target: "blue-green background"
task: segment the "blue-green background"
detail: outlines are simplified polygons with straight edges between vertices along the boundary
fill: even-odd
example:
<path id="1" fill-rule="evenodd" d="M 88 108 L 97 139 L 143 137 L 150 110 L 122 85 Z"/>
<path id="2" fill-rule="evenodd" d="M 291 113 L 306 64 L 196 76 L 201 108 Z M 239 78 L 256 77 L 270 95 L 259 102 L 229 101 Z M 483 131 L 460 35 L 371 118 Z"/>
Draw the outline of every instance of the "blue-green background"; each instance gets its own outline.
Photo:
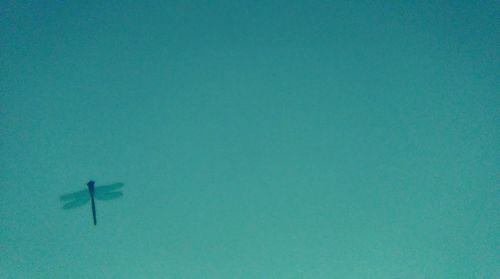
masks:
<path id="1" fill-rule="evenodd" d="M 0 5 L 0 125 L 1 140 L 0 179 L 0 278 L 495 278 L 499 278 L 499 93 L 499 4 L 495 1 L 198 1 L 2 1 Z M 84 189 L 89 178 L 100 184 L 125 182 L 123 199 L 97 203 L 98 226 L 91 225 L 90 205 L 71 210 L 62 210 L 58 195 Z"/>

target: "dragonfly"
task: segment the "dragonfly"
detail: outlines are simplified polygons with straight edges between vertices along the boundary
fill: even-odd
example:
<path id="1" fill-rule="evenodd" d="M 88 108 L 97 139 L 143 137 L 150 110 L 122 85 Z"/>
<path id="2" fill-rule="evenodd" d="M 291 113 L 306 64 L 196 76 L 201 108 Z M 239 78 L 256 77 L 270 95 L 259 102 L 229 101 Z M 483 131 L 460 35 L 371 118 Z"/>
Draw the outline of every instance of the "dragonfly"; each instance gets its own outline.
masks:
<path id="1" fill-rule="evenodd" d="M 120 189 L 125 185 L 122 183 L 117 183 L 95 187 L 95 181 L 90 180 L 87 184 L 88 189 L 66 194 L 60 196 L 60 200 L 65 203 L 62 209 L 71 209 L 79 207 L 85 205 L 90 199 L 91 204 L 93 220 L 93 224 L 96 226 L 97 222 L 95 204 L 95 199 L 100 200 L 106 201 L 111 200 L 122 197 L 123 193 L 120 191 L 115 191 Z"/>

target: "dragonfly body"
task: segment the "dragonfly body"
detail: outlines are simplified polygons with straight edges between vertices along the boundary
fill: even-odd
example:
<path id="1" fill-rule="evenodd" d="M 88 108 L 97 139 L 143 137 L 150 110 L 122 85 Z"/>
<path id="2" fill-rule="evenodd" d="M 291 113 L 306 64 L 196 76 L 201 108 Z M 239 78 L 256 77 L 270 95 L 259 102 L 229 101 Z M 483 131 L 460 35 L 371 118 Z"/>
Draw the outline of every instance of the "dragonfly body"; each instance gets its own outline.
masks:
<path id="1" fill-rule="evenodd" d="M 87 184 L 91 200 L 92 210 L 93 218 L 93 222 L 95 226 L 97 222 L 96 217 L 95 202 L 94 198 L 95 186 L 95 182 L 91 180 Z"/>
<path id="2" fill-rule="evenodd" d="M 101 200 L 105 201 L 115 199 L 123 196 L 123 193 L 117 190 L 125 185 L 122 183 L 116 183 L 108 185 L 99 186 L 95 187 L 95 182 L 91 180 L 87 184 L 88 189 L 83 190 L 63 195 L 60 196 L 60 200 L 67 203 L 63 205 L 63 209 L 70 209 L 74 208 L 79 207 L 85 204 L 90 200 L 91 202 L 93 221 L 95 226 L 97 222 L 96 215 L 95 200 Z"/>

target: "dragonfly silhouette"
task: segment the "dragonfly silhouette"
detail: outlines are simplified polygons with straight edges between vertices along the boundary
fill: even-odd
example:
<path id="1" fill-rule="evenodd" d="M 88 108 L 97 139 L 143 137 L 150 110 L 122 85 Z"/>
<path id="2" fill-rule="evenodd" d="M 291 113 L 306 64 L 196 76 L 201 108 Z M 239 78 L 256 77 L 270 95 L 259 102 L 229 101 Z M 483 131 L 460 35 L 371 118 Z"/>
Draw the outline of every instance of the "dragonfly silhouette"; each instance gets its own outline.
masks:
<path id="1" fill-rule="evenodd" d="M 67 203 L 61 208 L 66 209 L 70 209 L 82 206 L 91 200 L 93 220 L 94 226 L 97 223 L 96 216 L 95 202 L 94 199 L 101 200 L 112 200 L 123 196 L 123 193 L 119 191 L 114 191 L 123 187 L 125 185 L 122 183 L 117 183 L 95 187 L 95 182 L 91 180 L 87 183 L 88 189 L 66 194 L 60 196 L 60 200 Z"/>

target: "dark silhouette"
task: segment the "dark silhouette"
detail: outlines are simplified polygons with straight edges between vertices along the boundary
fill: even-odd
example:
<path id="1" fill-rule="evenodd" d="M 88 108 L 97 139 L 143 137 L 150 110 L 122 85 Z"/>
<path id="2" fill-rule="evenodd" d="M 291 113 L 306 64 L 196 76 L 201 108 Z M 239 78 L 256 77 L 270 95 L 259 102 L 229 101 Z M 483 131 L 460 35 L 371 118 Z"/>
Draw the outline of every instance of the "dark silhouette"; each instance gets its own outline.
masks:
<path id="1" fill-rule="evenodd" d="M 91 199 L 92 212 L 93 216 L 93 222 L 95 226 L 97 222 L 96 219 L 95 201 L 94 200 L 95 182 L 91 180 L 87 184 Z"/>
<path id="2" fill-rule="evenodd" d="M 91 180 L 87 184 L 89 190 L 83 190 L 67 194 L 61 195 L 60 198 L 61 201 L 67 202 L 63 207 L 63 209 L 70 209 L 75 208 L 86 204 L 90 199 L 91 201 L 93 220 L 94 225 L 97 224 L 95 204 L 94 198 L 98 200 L 110 200 L 118 198 L 124 195 L 119 191 L 114 191 L 119 189 L 125 185 L 122 183 L 117 183 L 95 187 L 95 182 Z"/>

